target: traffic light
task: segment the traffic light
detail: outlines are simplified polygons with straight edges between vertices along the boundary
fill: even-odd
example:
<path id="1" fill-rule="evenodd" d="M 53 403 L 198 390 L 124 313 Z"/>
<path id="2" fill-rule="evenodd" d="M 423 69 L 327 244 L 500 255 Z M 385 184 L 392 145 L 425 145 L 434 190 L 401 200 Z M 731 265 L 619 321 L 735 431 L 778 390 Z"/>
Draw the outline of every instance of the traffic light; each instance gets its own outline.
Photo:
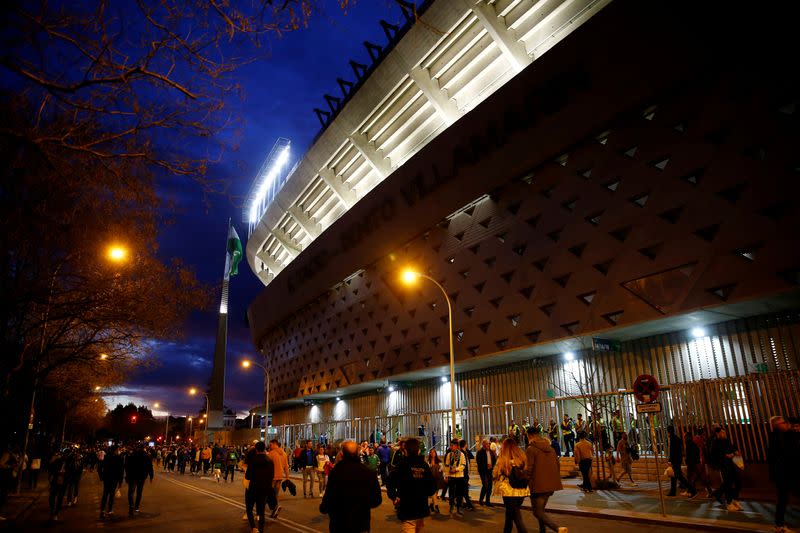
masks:
<path id="1" fill-rule="evenodd" d="M 131 423 L 136 423 L 137 419 L 137 416 L 135 415 L 134 414 L 131 418 Z"/>

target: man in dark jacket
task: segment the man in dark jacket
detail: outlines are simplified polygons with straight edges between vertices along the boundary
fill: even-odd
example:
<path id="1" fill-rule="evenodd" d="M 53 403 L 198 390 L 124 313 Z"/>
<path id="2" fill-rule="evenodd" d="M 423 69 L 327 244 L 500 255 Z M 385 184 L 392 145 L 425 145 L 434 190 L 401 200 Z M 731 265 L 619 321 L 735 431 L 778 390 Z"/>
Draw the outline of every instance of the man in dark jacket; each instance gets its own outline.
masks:
<path id="1" fill-rule="evenodd" d="M 103 482 L 103 492 L 101 501 L 100 520 L 105 519 L 106 506 L 109 514 L 113 514 L 113 506 L 116 490 L 121 484 L 124 477 L 124 465 L 123 458 L 119 455 L 119 451 L 116 446 L 112 446 L 98 468 L 98 473 L 100 478 Z"/>
<path id="2" fill-rule="evenodd" d="M 127 456 L 125 463 L 125 474 L 128 490 L 129 516 L 133 516 L 135 512 L 139 512 L 145 480 L 149 477 L 151 484 L 154 477 L 152 461 L 149 455 L 145 449 L 140 447 Z"/>
<path id="3" fill-rule="evenodd" d="M 314 480 L 316 476 L 315 472 L 316 466 L 316 458 L 315 453 L 312 448 L 312 444 L 310 440 L 305 442 L 305 446 L 297 458 L 297 463 L 302 473 L 303 483 L 303 489 L 304 497 L 313 497 L 313 488 Z"/>
<path id="4" fill-rule="evenodd" d="M 496 453 L 491 449 L 489 440 L 482 440 L 482 449 L 477 452 L 476 459 L 477 467 L 482 486 L 479 497 L 479 504 L 487 506 L 491 506 L 491 500 L 493 477 L 493 469 L 497 461 Z"/>
<path id="5" fill-rule="evenodd" d="M 376 453 L 379 459 L 379 471 L 382 485 L 386 485 L 388 476 L 388 466 L 391 456 L 391 449 L 387 444 L 385 438 L 381 438 L 378 448 Z"/>
<path id="6" fill-rule="evenodd" d="M 800 435 L 797 428 L 781 416 L 772 416 L 770 420 L 771 432 L 769 438 L 769 447 L 767 457 L 768 461 L 770 478 L 776 486 L 775 529 L 776 533 L 790 532 L 785 525 L 785 514 L 790 493 L 800 494 L 800 463 L 796 458 L 797 451 L 800 447 Z"/>
<path id="7" fill-rule="evenodd" d="M 251 529 L 256 529 L 253 513 L 253 504 L 259 517 L 258 532 L 263 533 L 265 522 L 265 507 L 268 502 L 273 509 L 277 506 L 276 498 L 273 487 L 274 471 L 274 462 L 267 456 L 265 442 L 256 442 L 255 447 L 255 453 L 248 458 L 247 467 L 245 478 L 249 484 L 245 493 L 246 513 Z"/>
<path id="8" fill-rule="evenodd" d="M 688 481 L 683 474 L 682 470 L 683 456 L 683 442 L 675 433 L 675 428 L 671 424 L 667 429 L 669 440 L 669 463 L 671 464 L 674 474 L 670 480 L 670 491 L 667 496 L 676 496 L 676 488 L 679 481 L 682 487 L 687 487 L 690 499 L 696 496 L 697 492 L 693 484 Z"/>
<path id="9" fill-rule="evenodd" d="M 341 446 L 343 456 L 330 473 L 326 490 L 319 509 L 321 513 L 330 515 L 329 533 L 362 533 L 370 531 L 370 509 L 378 507 L 382 500 L 380 487 L 376 475 L 358 460 L 358 445 L 353 441 L 344 441 Z"/>
<path id="10" fill-rule="evenodd" d="M 396 469 L 390 474 L 387 489 L 387 496 L 393 501 L 397 511 L 398 518 L 402 523 L 402 530 L 420 532 L 424 524 L 424 518 L 430 515 L 428 503 L 428 498 L 436 492 L 437 487 L 430 468 L 420 454 L 420 443 L 415 437 L 407 440 L 405 445 L 406 457 Z"/>

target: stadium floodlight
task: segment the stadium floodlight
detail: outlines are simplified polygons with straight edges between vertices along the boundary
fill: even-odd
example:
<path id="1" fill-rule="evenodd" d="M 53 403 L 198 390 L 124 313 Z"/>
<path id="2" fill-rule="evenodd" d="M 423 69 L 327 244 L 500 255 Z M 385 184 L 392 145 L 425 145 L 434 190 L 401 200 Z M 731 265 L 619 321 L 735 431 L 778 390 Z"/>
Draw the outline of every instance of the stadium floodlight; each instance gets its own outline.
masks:
<path id="1" fill-rule="evenodd" d="M 288 161 L 290 154 L 290 145 L 288 140 L 283 139 L 284 143 L 279 139 L 273 151 L 267 159 L 267 163 L 262 168 L 252 190 L 256 193 L 250 197 L 250 202 L 248 222 L 252 225 L 257 223 L 266 202 L 272 199 L 267 197 L 271 190 L 273 190 L 277 179 Z"/>

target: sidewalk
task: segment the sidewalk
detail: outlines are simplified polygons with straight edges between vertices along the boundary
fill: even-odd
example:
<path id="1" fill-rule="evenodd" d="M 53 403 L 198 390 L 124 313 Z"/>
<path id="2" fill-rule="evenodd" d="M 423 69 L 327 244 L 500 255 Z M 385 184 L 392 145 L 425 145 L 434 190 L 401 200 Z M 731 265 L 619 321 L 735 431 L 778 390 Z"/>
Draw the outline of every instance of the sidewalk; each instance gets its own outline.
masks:
<path id="1" fill-rule="evenodd" d="M 46 476 L 41 475 L 36 489 L 27 490 L 27 484 L 24 479 L 22 489 L 19 494 L 9 493 L 6 504 L 0 510 L 0 514 L 5 520 L 0 521 L 0 530 L 13 530 L 19 521 L 24 518 L 25 514 L 36 504 L 41 497 L 47 498 L 48 486 Z"/>
<path id="2" fill-rule="evenodd" d="M 775 504 L 771 502 L 755 501 L 741 501 L 743 512 L 729 512 L 715 500 L 699 495 L 691 500 L 685 497 L 666 497 L 669 487 L 667 483 L 663 484 L 666 516 L 662 515 L 657 482 L 645 482 L 636 487 L 628 488 L 627 483 L 623 488 L 612 490 L 597 490 L 592 493 L 585 493 L 576 487 L 580 481 L 576 478 L 563 478 L 564 490 L 556 492 L 549 500 L 547 510 L 552 513 L 626 521 L 638 523 L 684 527 L 698 530 L 721 532 L 773 532 Z M 800 511 L 791 500 L 786 516 L 787 525 L 800 525 Z M 480 484 L 470 477 L 470 496 L 476 506 L 480 490 Z M 302 477 L 291 471 L 290 476 L 296 483 L 298 491 L 302 492 Z M 502 497 L 492 496 L 493 505 L 502 506 Z M 530 509 L 530 500 L 526 500 L 525 509 Z M 447 504 L 440 504 L 445 513 Z"/>

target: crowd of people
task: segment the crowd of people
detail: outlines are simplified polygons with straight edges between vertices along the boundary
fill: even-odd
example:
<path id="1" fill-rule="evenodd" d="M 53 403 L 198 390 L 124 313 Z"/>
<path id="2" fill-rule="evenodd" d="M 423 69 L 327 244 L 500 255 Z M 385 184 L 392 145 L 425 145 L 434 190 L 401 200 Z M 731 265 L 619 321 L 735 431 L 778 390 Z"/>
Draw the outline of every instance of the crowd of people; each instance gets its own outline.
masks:
<path id="1" fill-rule="evenodd" d="M 580 413 L 574 421 L 568 417 L 553 430 L 554 420 L 545 426 L 525 421 L 521 427 L 512 422 L 507 436 L 483 439 L 474 454 L 464 439 L 453 439 L 441 455 L 435 447 L 426 451 L 424 439 L 402 438 L 395 443 L 346 441 L 338 445 L 305 441 L 285 450 L 277 440 L 245 446 L 148 446 L 141 444 L 92 448 L 69 446 L 57 451 L 47 460 L 24 457 L 24 481 L 29 488 L 36 488 L 40 468 L 48 474 L 50 517 L 56 522 L 63 508 L 77 505 L 83 474 L 97 472 L 103 488 L 100 509 L 101 521 L 114 513 L 114 504 L 126 482 L 130 517 L 139 512 L 146 480 L 152 481 L 157 470 L 184 475 L 208 475 L 217 482 L 233 482 L 237 471 L 242 471 L 246 519 L 254 533 L 263 533 L 267 511 L 276 519 L 281 509 L 277 502 L 281 491 L 297 492 L 289 473 L 294 470 L 302 480 L 303 498 L 321 497 L 320 512 L 330 515 L 330 532 L 369 530 L 370 509 L 380 505 L 383 484 L 405 531 L 420 531 L 427 516 L 441 513 L 440 504 L 448 505 L 450 517 L 459 517 L 476 508 L 470 494 L 471 465 L 474 461 L 480 489 L 477 505 L 491 507 L 493 494 L 502 498 L 505 514 L 504 532 L 525 531 L 520 508 L 529 497 L 532 511 L 541 531 L 565 532 L 544 510 L 551 495 L 562 488 L 560 464 L 562 453 L 559 441 L 565 442 L 563 456 L 571 456 L 583 479 L 578 488 L 592 493 L 597 459 L 606 465 L 606 479 L 621 483 L 624 477 L 635 487 L 631 465 L 639 456 L 639 439 L 622 425 L 592 426 L 591 416 L 584 422 Z M 744 466 L 740 453 L 722 425 L 708 428 L 667 426 L 668 497 L 684 496 L 692 500 L 704 488 L 706 497 L 716 500 L 730 512 L 740 511 L 741 472 Z M 784 522 L 789 495 L 800 493 L 800 465 L 795 452 L 800 448 L 800 421 L 777 416 L 770 419 L 769 472 L 777 492 L 775 533 L 790 533 Z M 4 468 L 19 463 L 7 452 L 1 457 Z"/>

